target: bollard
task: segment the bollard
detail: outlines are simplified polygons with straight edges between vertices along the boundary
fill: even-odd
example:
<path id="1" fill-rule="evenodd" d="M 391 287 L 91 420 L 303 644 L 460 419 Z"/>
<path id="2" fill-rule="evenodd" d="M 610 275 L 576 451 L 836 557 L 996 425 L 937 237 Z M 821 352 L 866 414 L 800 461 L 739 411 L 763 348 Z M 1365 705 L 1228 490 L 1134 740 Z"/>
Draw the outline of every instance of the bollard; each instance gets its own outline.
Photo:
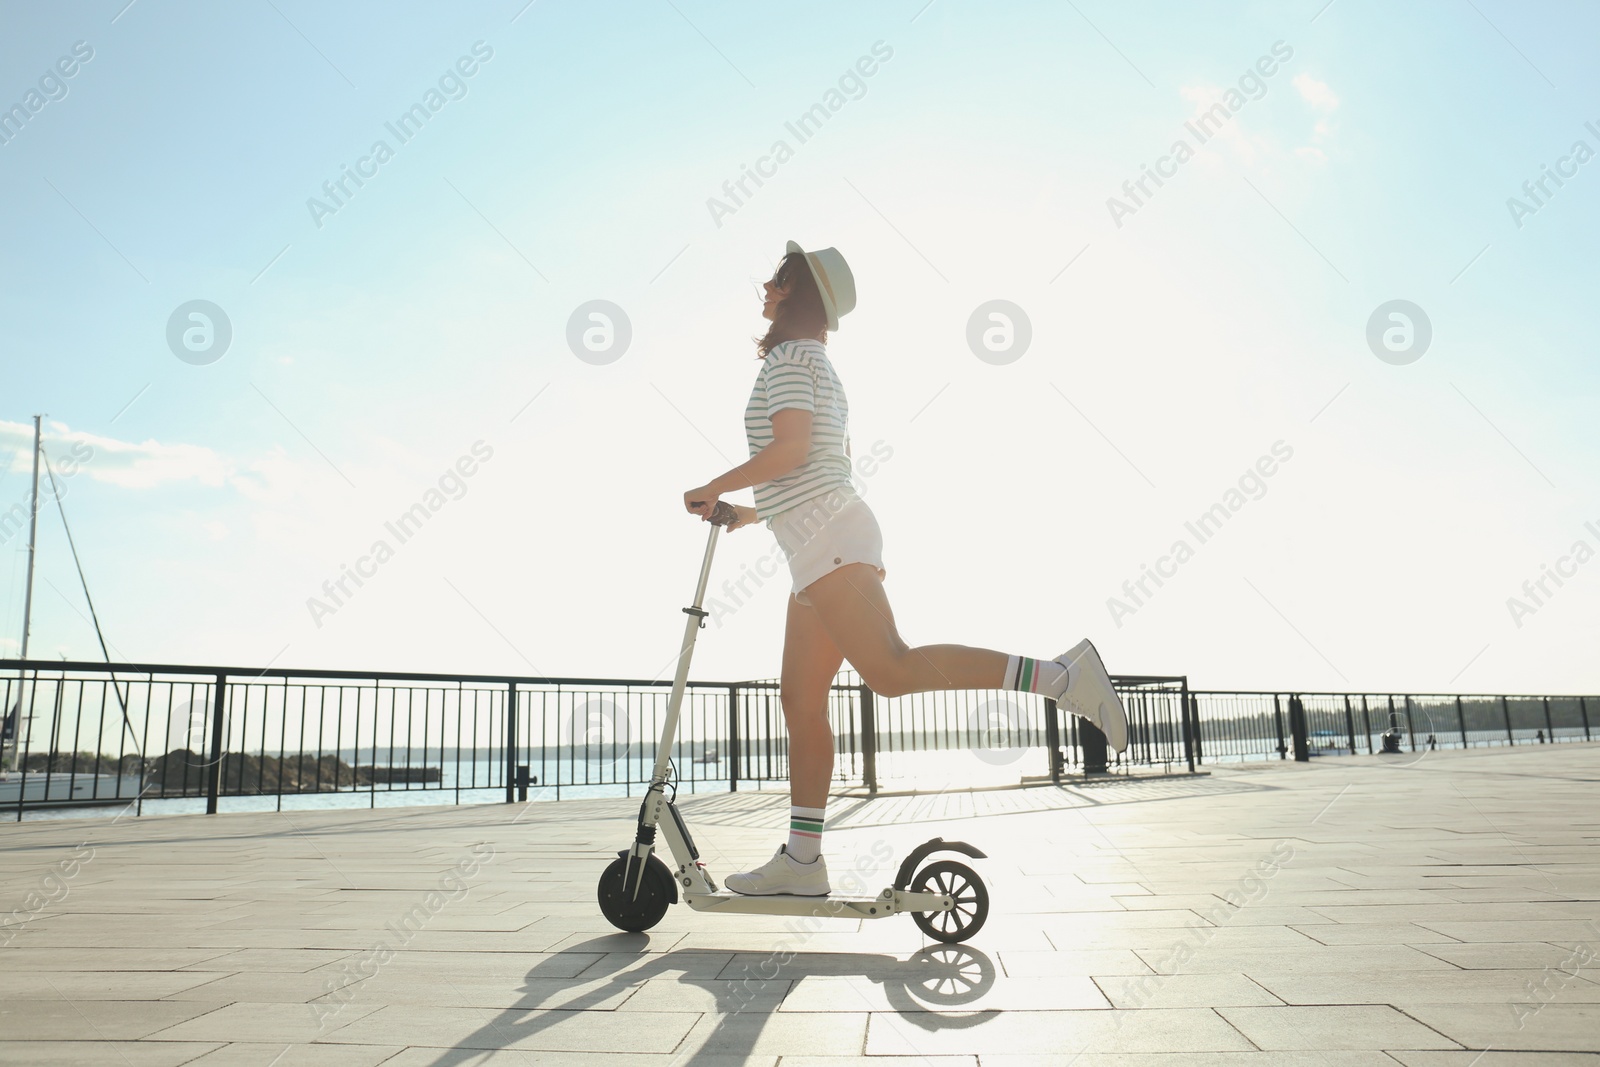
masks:
<path id="1" fill-rule="evenodd" d="M 538 779 L 530 777 L 530 765 L 517 765 L 516 770 L 515 782 L 519 802 L 527 802 L 530 783 L 536 784 Z"/>
<path id="2" fill-rule="evenodd" d="M 1049 757 L 1049 773 L 1052 783 L 1059 784 L 1063 772 L 1064 758 L 1061 747 L 1059 712 L 1056 702 L 1047 697 L 1044 701 L 1044 712 L 1047 753 Z"/>
<path id="3" fill-rule="evenodd" d="M 1302 701 L 1297 695 L 1291 695 L 1288 702 L 1291 734 L 1294 756 L 1296 762 L 1308 762 L 1310 758 L 1307 720 Z"/>
<path id="4" fill-rule="evenodd" d="M 1104 733 L 1087 720 L 1080 720 L 1077 724 L 1082 756 L 1082 765 L 1085 775 L 1104 774 L 1108 773 L 1108 743 Z"/>

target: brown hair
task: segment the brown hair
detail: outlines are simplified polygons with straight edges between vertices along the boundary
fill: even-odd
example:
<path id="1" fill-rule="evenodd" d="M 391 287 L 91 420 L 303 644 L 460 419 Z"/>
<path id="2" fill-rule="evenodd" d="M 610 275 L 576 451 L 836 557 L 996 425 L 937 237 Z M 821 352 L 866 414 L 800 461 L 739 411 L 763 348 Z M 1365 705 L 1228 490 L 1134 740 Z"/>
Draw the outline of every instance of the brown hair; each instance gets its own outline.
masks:
<path id="1" fill-rule="evenodd" d="M 825 344 L 827 339 L 827 314 L 813 274 L 802 252 L 793 252 L 785 255 L 774 274 L 772 283 L 780 289 L 788 287 L 788 294 L 780 298 L 774 310 L 774 317 L 765 335 L 755 339 L 759 358 L 764 358 L 777 344 L 801 338 L 815 338 Z"/>

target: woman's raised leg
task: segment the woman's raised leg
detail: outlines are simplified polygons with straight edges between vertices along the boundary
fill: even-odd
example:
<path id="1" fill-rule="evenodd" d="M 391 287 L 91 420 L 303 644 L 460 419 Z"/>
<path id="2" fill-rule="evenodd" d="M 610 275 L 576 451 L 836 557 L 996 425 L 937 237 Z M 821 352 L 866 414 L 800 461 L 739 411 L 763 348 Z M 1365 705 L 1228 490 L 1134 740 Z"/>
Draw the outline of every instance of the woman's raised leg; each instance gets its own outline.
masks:
<path id="1" fill-rule="evenodd" d="M 933 690 L 1004 688 L 1009 656 L 1004 652 L 947 643 L 909 648 L 899 635 L 881 577 L 875 567 L 859 562 L 840 567 L 804 589 L 820 624 L 835 646 L 876 693 L 888 697 Z"/>
<path id="2" fill-rule="evenodd" d="M 949 644 L 908 647 L 900 636 L 877 568 L 865 562 L 843 565 L 804 589 L 820 622 L 836 646 L 874 692 L 887 697 L 937 690 L 1014 689 L 1043 694 L 1104 732 L 1111 747 L 1120 754 L 1128 745 L 1127 713 L 1098 654 L 1087 639 L 1055 660 L 1036 660 L 980 648 Z"/>

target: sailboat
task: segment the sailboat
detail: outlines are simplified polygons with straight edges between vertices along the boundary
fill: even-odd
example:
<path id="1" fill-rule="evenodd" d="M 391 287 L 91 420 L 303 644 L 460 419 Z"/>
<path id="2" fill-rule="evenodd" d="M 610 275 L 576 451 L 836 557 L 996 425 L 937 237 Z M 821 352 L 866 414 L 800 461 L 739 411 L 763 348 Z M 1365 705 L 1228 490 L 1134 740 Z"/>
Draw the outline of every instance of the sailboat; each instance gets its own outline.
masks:
<path id="1" fill-rule="evenodd" d="M 38 513 L 40 509 L 40 460 L 43 456 L 65 528 L 66 519 L 58 488 L 43 451 L 41 417 L 35 414 L 27 569 L 22 634 L 16 681 L 10 688 L 14 694 L 0 724 L 0 811 L 7 806 L 64 806 L 91 803 L 125 803 L 139 796 L 143 787 L 143 775 L 81 773 L 48 769 L 56 754 L 53 742 L 45 754 L 45 767 L 33 770 L 28 759 L 34 706 L 39 701 L 41 686 L 38 666 L 28 664 L 33 584 L 36 556 Z M 63 711 L 63 686 L 57 683 L 53 697 L 47 699 L 51 716 L 58 724 Z M 133 735 L 123 691 L 112 676 L 125 727 Z M 90 600 L 90 613 L 107 662 L 111 661 Z M 70 526 L 65 529 L 76 561 L 76 550 L 71 539 Z M 74 754 L 66 753 L 69 767 Z"/>

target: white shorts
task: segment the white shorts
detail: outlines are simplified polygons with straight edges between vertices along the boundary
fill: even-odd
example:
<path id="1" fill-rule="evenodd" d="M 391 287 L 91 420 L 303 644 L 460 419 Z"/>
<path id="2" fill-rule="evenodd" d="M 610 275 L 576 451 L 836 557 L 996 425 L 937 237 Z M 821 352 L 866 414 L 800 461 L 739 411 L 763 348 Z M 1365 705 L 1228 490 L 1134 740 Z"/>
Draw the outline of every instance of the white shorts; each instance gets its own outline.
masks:
<path id="1" fill-rule="evenodd" d="M 833 570 L 854 563 L 866 563 L 878 569 L 880 577 L 887 576 L 882 560 L 882 534 L 872 511 L 852 487 L 843 487 L 802 502 L 769 519 L 769 526 L 788 560 L 792 578 L 792 590 L 798 603 L 811 606 L 804 589 Z"/>

